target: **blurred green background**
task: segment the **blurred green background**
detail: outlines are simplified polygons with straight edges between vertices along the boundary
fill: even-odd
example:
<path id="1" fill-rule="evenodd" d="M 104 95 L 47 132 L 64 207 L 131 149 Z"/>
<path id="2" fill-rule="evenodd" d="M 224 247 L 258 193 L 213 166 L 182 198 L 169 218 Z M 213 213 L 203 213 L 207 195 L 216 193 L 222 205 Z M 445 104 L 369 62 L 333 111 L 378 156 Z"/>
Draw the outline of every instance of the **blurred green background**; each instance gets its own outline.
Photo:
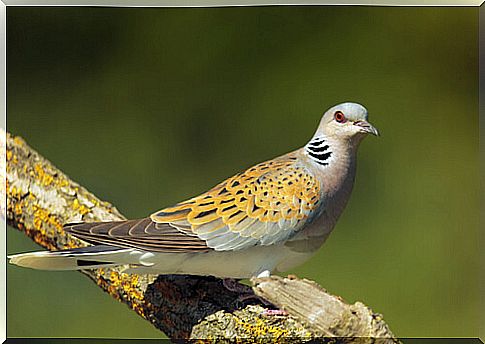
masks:
<path id="1" fill-rule="evenodd" d="M 8 51 L 8 130 L 20 136 L 66 173 L 101 198 L 114 203 L 126 217 L 138 218 L 202 192 L 243 168 L 302 146 L 311 137 L 325 108 L 349 99 L 363 104 L 369 109 L 371 122 L 383 133 L 380 138 L 369 137 L 361 146 L 356 184 L 350 203 L 329 240 L 316 256 L 292 273 L 312 279 L 350 302 L 361 300 L 383 315 L 396 335 L 403 337 L 444 336 L 478 336 L 478 212 L 478 8 L 288 7 L 218 8 L 181 9 L 11 7 L 7 9 Z M 111 299 L 85 277 L 75 272 L 43 272 L 8 266 L 8 335 L 44 337 L 160 337 L 160 333 L 122 304 Z M 8 232 L 8 254 L 39 249 L 26 236 L 11 228 Z"/>

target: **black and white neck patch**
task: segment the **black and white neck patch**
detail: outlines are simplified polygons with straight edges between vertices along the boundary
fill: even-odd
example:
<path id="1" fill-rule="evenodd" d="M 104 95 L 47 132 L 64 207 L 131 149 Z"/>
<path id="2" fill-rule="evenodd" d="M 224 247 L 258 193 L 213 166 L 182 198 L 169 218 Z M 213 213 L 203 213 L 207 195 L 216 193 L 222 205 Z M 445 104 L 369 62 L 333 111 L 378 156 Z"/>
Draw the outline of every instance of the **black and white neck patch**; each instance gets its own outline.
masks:
<path id="1" fill-rule="evenodd" d="M 314 138 L 305 146 L 305 150 L 309 157 L 317 163 L 323 166 L 328 165 L 330 157 L 331 157 L 332 153 L 329 145 L 325 138 L 320 136 Z"/>

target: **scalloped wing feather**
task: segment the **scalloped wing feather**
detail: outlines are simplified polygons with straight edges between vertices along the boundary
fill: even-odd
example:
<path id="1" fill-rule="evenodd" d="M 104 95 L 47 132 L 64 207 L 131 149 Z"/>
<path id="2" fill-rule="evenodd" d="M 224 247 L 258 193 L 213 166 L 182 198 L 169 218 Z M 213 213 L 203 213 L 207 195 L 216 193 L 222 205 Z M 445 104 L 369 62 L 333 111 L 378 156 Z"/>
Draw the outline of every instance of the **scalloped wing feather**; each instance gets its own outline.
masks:
<path id="1" fill-rule="evenodd" d="M 318 180 L 304 167 L 296 163 L 297 158 L 293 152 L 282 157 L 259 164 L 226 180 L 204 194 L 180 203 L 173 207 L 166 208 L 151 215 L 151 219 L 157 223 L 166 223 L 188 234 L 196 235 L 201 239 L 206 241 L 207 246 L 216 250 L 240 250 L 257 244 L 264 245 L 270 245 L 286 240 L 303 227 L 307 220 L 313 216 L 319 206 L 321 186 Z"/>

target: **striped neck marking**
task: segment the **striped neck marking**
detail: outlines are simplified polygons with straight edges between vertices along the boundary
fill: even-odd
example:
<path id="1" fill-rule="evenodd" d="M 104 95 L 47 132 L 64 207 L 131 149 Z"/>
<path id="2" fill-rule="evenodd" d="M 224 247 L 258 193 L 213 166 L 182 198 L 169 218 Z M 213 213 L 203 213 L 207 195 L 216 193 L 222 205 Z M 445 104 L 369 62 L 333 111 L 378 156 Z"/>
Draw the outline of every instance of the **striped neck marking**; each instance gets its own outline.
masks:
<path id="1" fill-rule="evenodd" d="M 305 150 L 309 157 L 314 161 L 319 164 L 323 166 L 327 166 L 329 164 L 329 160 L 332 154 L 330 147 L 324 137 L 319 136 L 313 139 L 305 146 Z"/>

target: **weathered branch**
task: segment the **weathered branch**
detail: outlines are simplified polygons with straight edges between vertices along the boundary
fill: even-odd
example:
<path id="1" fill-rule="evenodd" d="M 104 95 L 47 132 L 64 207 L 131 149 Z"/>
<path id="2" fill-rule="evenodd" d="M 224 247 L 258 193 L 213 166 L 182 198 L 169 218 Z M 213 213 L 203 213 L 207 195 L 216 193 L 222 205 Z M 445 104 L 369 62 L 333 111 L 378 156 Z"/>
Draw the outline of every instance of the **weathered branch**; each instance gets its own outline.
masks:
<path id="1" fill-rule="evenodd" d="M 255 293 L 288 312 L 288 316 L 266 316 L 262 305 L 241 305 L 239 295 L 226 289 L 219 279 L 211 277 L 168 275 L 163 276 L 124 274 L 119 267 L 81 271 L 105 291 L 128 306 L 172 338 L 182 339 L 193 338 L 248 338 L 265 340 L 286 337 L 297 337 L 301 339 L 310 339 L 317 336 L 334 337 L 382 337 L 387 342 L 395 342 L 393 335 L 380 317 L 362 304 L 347 305 L 337 297 L 330 295 L 312 281 L 274 277 L 253 280 Z M 65 233 L 62 228 L 63 223 L 79 221 L 104 221 L 125 219 L 114 206 L 99 199 L 68 177 L 26 144 L 24 139 L 6 134 L 7 177 L 6 182 L 7 204 L 6 216 L 8 223 L 22 231 L 40 245 L 50 250 L 56 250 L 84 246 L 84 242 Z"/>
<path id="2" fill-rule="evenodd" d="M 255 294 L 286 310 L 299 319 L 303 320 L 310 330 L 322 336 L 333 337 L 353 337 L 376 338 L 385 338 L 390 336 L 391 332 L 383 320 L 381 315 L 374 312 L 359 301 L 351 305 L 347 304 L 340 298 L 328 293 L 316 283 L 312 281 L 290 277 L 284 278 L 277 276 L 272 276 L 268 278 L 252 278 Z"/>

